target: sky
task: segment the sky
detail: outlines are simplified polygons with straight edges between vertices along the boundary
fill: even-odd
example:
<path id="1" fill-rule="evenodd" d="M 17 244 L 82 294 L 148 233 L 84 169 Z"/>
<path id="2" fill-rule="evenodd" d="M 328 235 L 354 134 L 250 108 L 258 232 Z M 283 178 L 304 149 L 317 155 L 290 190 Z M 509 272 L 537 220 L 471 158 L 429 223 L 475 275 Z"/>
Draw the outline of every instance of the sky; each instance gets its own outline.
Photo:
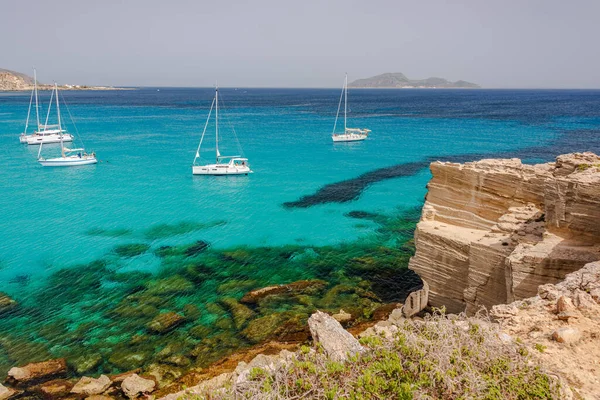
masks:
<path id="1" fill-rule="evenodd" d="M 244 0 L 205 1 L 201 0 L 29 0 L 0 0 L 0 67 L 30 74 L 35 65 L 41 82 L 48 83 L 129 86 L 212 86 L 215 82 L 228 87 L 340 87 L 347 71 L 350 81 L 387 72 L 402 72 L 412 80 L 435 76 L 454 81 L 460 79 L 477 83 L 487 88 L 600 88 L 600 0 L 362 0 Z"/>

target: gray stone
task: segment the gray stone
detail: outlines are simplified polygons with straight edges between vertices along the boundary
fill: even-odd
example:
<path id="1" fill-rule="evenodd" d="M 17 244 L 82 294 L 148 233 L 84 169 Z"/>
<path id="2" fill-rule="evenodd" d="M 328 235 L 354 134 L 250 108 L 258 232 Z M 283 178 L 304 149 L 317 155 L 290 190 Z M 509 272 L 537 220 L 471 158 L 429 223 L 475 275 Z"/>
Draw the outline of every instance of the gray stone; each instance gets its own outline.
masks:
<path id="1" fill-rule="evenodd" d="M 141 377 L 136 374 L 132 374 L 123 380 L 121 387 L 124 394 L 131 399 L 138 397 L 139 395 L 152 392 L 155 388 L 156 384 L 153 380 L 145 379 Z"/>
<path id="2" fill-rule="evenodd" d="M 565 328 L 560 328 L 554 331 L 551 337 L 556 341 L 560 343 L 566 343 L 564 344 L 575 343 L 582 337 L 578 329 L 570 327 L 563 327 Z"/>
<path id="3" fill-rule="evenodd" d="M 101 375 L 99 378 L 83 377 L 79 380 L 71 390 L 71 393 L 82 394 L 88 396 L 100 394 L 107 390 L 111 384 L 111 380 L 105 375 Z"/>
<path id="4" fill-rule="evenodd" d="M 363 352 L 365 350 L 354 337 L 341 326 L 341 324 L 332 317 L 325 313 L 317 311 L 308 319 L 309 328 L 314 341 L 322 346 L 327 356 L 334 361 L 344 361 L 348 359 L 348 356 L 352 356 Z"/>

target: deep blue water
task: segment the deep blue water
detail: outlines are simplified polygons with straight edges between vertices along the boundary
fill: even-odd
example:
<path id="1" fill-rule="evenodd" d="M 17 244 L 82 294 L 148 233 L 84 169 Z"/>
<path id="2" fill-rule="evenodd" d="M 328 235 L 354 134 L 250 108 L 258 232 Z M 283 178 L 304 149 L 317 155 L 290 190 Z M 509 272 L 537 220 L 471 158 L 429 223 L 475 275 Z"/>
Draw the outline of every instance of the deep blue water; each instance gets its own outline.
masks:
<path id="1" fill-rule="evenodd" d="M 184 246 L 202 239 L 216 251 L 294 246 L 294 250 L 324 246 L 350 248 L 368 243 L 393 248 L 410 236 L 381 235 L 381 226 L 421 206 L 430 174 L 425 166 L 432 159 L 475 159 L 483 156 L 520 157 L 530 162 L 549 161 L 558 154 L 574 151 L 600 151 L 600 91 L 566 90 L 350 90 L 348 126 L 372 129 L 372 134 L 365 142 L 333 144 L 330 137 L 339 98 L 338 89 L 221 89 L 222 110 L 221 153 L 237 152 L 232 126 L 255 173 L 249 176 L 217 178 L 193 177 L 190 169 L 214 92 L 211 88 L 146 88 L 124 91 L 74 91 L 62 93 L 77 126 L 68 120 L 68 109 L 61 110 L 69 128 L 102 162 L 91 167 L 45 169 L 36 163 L 37 148 L 19 144 L 18 135 L 23 131 L 30 93 L 0 93 L 0 289 L 28 307 L 42 307 L 36 294 L 47 289 L 50 278 L 66 267 L 75 280 L 91 262 L 100 260 L 119 273 L 146 272 L 159 275 L 167 269 L 183 268 L 186 259 L 166 259 L 155 252 L 162 246 Z M 257 279 L 251 287 L 312 277 L 319 272 L 281 264 Z M 326 194 L 300 207 L 283 206 L 319 192 L 322 187 L 344 181 L 348 182 L 332 190 L 355 190 L 346 200 Z M 70 329 L 75 329 L 83 311 L 80 303 L 67 298 L 52 317 L 71 318 Z M 135 256 L 115 255 L 114 247 L 131 243 L 148 245 L 149 250 Z M 347 213 L 360 210 L 389 218 L 386 223 L 376 218 L 358 220 Z M 215 141 L 209 124 L 204 156 L 210 161 Z M 396 166 L 395 174 L 369 172 Z M 8 354 L 6 364 L 26 360 Z M 40 93 L 44 112 L 50 93 Z M 63 347 L 59 339 L 38 339 Z M 20 321 L 34 324 L 27 313 Z M 364 174 L 369 178 L 357 184 L 356 178 Z M 122 329 L 117 342 L 128 334 Z M 57 149 L 48 146 L 48 155 Z"/>

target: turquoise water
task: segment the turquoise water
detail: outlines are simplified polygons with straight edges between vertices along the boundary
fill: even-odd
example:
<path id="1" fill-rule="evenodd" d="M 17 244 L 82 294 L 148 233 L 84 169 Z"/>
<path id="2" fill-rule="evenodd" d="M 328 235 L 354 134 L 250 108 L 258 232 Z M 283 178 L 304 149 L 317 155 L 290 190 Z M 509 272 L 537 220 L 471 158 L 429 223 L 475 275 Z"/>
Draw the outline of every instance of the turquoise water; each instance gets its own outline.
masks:
<path id="1" fill-rule="evenodd" d="M 395 299 L 385 287 L 397 269 L 400 277 L 410 254 L 410 240 L 429 177 L 427 161 L 439 158 L 467 160 L 485 156 L 518 156 L 530 161 L 548 160 L 566 151 L 600 151 L 600 91 L 478 91 L 358 90 L 350 92 L 349 126 L 368 127 L 373 134 L 363 143 L 332 144 L 330 137 L 340 92 L 327 89 L 222 89 L 223 113 L 221 154 L 238 152 L 229 123 L 234 129 L 255 173 L 249 176 L 212 178 L 191 176 L 191 165 L 213 94 L 212 89 L 146 88 L 126 91 L 62 93 L 77 124 L 68 128 L 102 161 L 94 166 L 62 169 L 43 168 L 36 163 L 37 148 L 20 145 L 17 138 L 23 128 L 30 94 L 0 93 L 0 179 L 3 183 L 0 198 L 0 290 L 18 301 L 19 307 L 0 317 L 0 330 L 11 340 L 0 341 L 0 368 L 46 356 L 73 356 L 85 344 L 106 359 L 93 367 L 94 371 L 117 371 L 136 366 L 136 362 L 106 361 L 119 345 L 130 342 L 138 335 L 149 335 L 152 348 L 143 348 L 143 364 L 157 360 L 156 352 L 197 325 L 207 329 L 176 352 L 190 358 L 191 366 L 204 364 L 216 357 L 189 356 L 191 350 L 227 332 L 230 344 L 216 346 L 230 351 L 254 343 L 239 334 L 249 322 L 231 327 L 234 312 L 221 302 L 223 297 L 239 298 L 252 288 L 304 279 L 325 279 L 329 291 L 342 284 L 367 289 L 379 297 L 359 310 L 364 318 L 380 303 L 401 299 L 409 285 L 399 290 Z M 340 203 L 326 197 L 303 207 L 283 206 L 343 180 L 352 186 L 361 174 L 394 166 L 403 173 L 394 178 L 370 180 L 355 196 Z M 147 323 L 159 312 L 174 311 L 184 314 L 184 306 L 192 304 L 199 311 L 167 334 L 148 333 Z M 129 295 L 141 296 L 151 293 L 164 297 L 144 315 L 110 314 Z M 337 308 L 325 291 L 309 305 L 297 306 L 302 317 L 316 307 Z M 181 290 L 152 290 L 157 280 L 184 276 Z M 292 309 L 279 303 L 255 309 L 254 319 Z M 206 147 L 208 161 L 215 142 L 209 125 Z M 349 289 L 347 302 L 370 297 Z M 366 218 L 356 218 L 351 211 L 369 212 Z M 197 241 L 211 247 L 188 250 Z M 18 338 L 15 321 L 27 336 Z M 236 288 L 222 288 L 222 284 L 236 282 Z M 42 102 L 47 105 L 49 93 L 42 92 Z M 410 173 L 406 168 L 411 162 L 417 164 Z"/>

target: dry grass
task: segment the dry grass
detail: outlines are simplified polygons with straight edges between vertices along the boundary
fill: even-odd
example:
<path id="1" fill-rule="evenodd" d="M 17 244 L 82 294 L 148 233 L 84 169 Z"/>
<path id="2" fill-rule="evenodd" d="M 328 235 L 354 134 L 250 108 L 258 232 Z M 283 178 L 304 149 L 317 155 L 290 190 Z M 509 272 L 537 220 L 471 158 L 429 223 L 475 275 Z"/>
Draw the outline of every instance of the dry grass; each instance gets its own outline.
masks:
<path id="1" fill-rule="evenodd" d="M 422 321 L 406 320 L 390 330 L 387 335 L 371 336 L 360 340 L 369 350 L 345 363 L 332 362 L 319 350 L 303 347 L 293 361 L 272 371 L 256 368 L 252 369 L 247 382 L 233 384 L 207 397 L 211 399 L 438 399 L 560 399 L 559 386 L 556 381 L 534 365 L 525 348 L 517 343 L 502 341 L 498 327 L 491 324 L 484 318 L 467 318 L 463 316 L 446 316 L 441 312 Z"/>

